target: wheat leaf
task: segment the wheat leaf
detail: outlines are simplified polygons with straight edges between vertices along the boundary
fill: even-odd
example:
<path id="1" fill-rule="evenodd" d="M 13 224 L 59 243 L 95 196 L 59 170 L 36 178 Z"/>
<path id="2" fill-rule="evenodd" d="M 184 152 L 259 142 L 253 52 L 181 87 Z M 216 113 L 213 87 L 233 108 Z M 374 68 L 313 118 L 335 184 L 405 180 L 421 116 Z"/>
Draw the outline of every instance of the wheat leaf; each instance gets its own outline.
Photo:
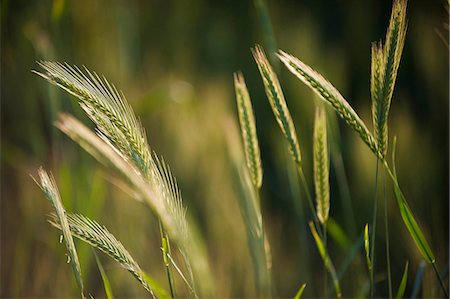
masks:
<path id="1" fill-rule="evenodd" d="M 249 170 L 253 184 L 257 189 L 261 189 L 263 173 L 261 163 L 260 150 L 258 142 L 255 119 L 250 97 L 242 73 L 239 72 L 234 74 L 234 81 L 237 105 L 241 129 L 245 152 L 247 166 Z"/>
<path id="2" fill-rule="evenodd" d="M 313 154 L 314 174 L 314 179 L 316 195 L 317 213 L 317 217 L 322 224 L 326 223 L 328 219 L 330 206 L 330 197 L 329 174 L 329 160 L 327 136 L 327 127 L 325 112 L 322 106 L 316 109 L 314 128 Z"/>
<path id="3" fill-rule="evenodd" d="M 402 277 L 397 293 L 396 298 L 399 299 L 403 298 L 405 292 L 407 281 L 408 274 L 408 270 L 409 262 L 407 261 L 405 265 L 404 271 Z"/>
<path id="4" fill-rule="evenodd" d="M 305 282 L 303 285 L 302 284 L 295 296 L 294 299 L 301 299 L 302 296 L 305 289 L 307 285 Z"/>
<path id="5" fill-rule="evenodd" d="M 108 277 L 105 272 L 100 260 L 95 252 L 96 251 L 93 251 L 99 271 L 100 272 L 104 287 L 107 299 L 112 299 L 114 298 L 110 282 Z"/>
<path id="6" fill-rule="evenodd" d="M 142 275 L 142 271 L 140 267 L 121 243 L 103 226 L 102 226 L 95 221 L 88 218 L 82 215 L 74 214 L 67 214 L 67 220 L 70 231 L 74 236 L 84 241 L 103 252 L 115 260 L 124 268 L 130 272 L 141 284 L 144 288 L 154 296 L 152 289 Z M 61 224 L 55 214 L 51 214 L 49 221 L 56 228 L 61 229 Z"/>
<path id="7" fill-rule="evenodd" d="M 59 192 L 55 181 L 53 176 L 48 174 L 41 166 L 38 170 L 39 182 L 35 180 L 45 194 L 55 211 L 55 219 L 57 219 L 60 224 L 60 228 L 63 234 L 63 238 L 66 245 L 67 252 L 69 261 L 72 267 L 76 280 L 77 284 L 81 291 L 81 297 L 84 298 L 84 287 L 82 279 L 81 270 L 79 261 L 77 253 L 69 226 L 69 222 L 64 208 L 62 204 Z"/>
<path id="8" fill-rule="evenodd" d="M 375 139 L 369 131 L 364 123 L 349 104 L 334 86 L 315 71 L 312 68 L 305 64 L 297 58 L 280 50 L 277 55 L 287 68 L 291 72 L 314 91 L 320 98 L 333 107 L 340 117 L 344 119 L 350 127 L 358 133 L 362 139 L 377 156 L 380 156 Z"/>
<path id="9" fill-rule="evenodd" d="M 341 297 L 341 291 L 339 281 L 336 273 L 335 268 L 322 241 L 317 232 L 315 227 L 314 226 L 313 222 L 309 222 L 309 225 L 317 247 L 322 259 L 325 266 L 332 278 L 336 294 L 337 297 Z"/>
<path id="10" fill-rule="evenodd" d="M 394 191 L 396 199 L 400 212 L 402 219 L 406 226 L 411 236 L 415 242 L 420 252 L 425 259 L 429 263 L 435 263 L 435 258 L 433 253 L 423 233 L 413 215 L 401 190 L 398 183 L 396 171 L 395 152 L 396 143 L 396 139 L 394 138 L 392 157 L 393 169 L 393 173 L 389 172 L 389 174 L 393 181 Z"/>
<path id="11" fill-rule="evenodd" d="M 276 119 L 288 143 L 290 152 L 296 164 L 301 163 L 301 154 L 296 132 L 292 118 L 287 106 L 279 81 L 275 73 L 270 65 L 262 48 L 257 45 L 252 51 L 254 58 L 256 62 L 264 84 L 266 93 Z"/>

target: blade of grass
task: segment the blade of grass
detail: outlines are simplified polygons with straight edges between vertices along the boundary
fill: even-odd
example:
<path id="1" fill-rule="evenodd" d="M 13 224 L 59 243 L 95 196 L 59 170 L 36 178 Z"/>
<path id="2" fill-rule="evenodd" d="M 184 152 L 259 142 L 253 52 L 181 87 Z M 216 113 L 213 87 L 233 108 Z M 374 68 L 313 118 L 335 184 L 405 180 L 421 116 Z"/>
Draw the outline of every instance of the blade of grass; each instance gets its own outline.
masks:
<path id="1" fill-rule="evenodd" d="M 303 285 L 301 285 L 299 289 L 294 298 L 295 299 L 300 299 L 302 296 L 305 289 L 307 285 L 305 282 Z"/>
<path id="2" fill-rule="evenodd" d="M 317 247 L 325 266 L 329 272 L 332 278 L 336 294 L 337 297 L 341 297 L 341 291 L 340 286 L 334 266 L 321 239 L 318 234 L 314 226 L 313 222 L 310 222 L 309 225 L 313 236 Z"/>
<path id="3" fill-rule="evenodd" d="M 407 261 L 405 265 L 404 271 L 402 277 L 397 293 L 396 298 L 399 299 L 403 298 L 405 292 L 407 281 L 408 274 L 408 270 L 409 262 Z"/>
<path id="4" fill-rule="evenodd" d="M 97 254 L 96 254 L 94 250 L 93 251 L 98 268 L 103 282 L 105 292 L 107 299 L 112 299 L 114 298 L 110 282 L 99 259 Z"/>

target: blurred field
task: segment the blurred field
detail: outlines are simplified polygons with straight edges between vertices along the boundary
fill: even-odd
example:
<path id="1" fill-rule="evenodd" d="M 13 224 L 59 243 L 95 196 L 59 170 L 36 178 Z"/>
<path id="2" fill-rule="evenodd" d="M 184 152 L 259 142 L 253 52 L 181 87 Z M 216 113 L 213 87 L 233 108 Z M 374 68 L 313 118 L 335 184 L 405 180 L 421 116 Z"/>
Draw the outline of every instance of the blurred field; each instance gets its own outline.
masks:
<path id="1" fill-rule="evenodd" d="M 70 267 L 66 263 L 65 248 L 58 241 L 60 233 L 45 221 L 51 208 L 31 176 L 41 164 L 54 174 L 67 210 L 82 213 L 100 222 L 116 235 L 145 269 L 165 285 L 165 274 L 161 259 L 158 223 L 151 213 L 116 185 L 112 174 L 52 125 L 59 112 L 70 112 L 93 127 L 72 97 L 31 73 L 38 60 L 56 60 L 85 66 L 105 76 L 123 91 L 146 129 L 150 146 L 165 158 L 178 180 L 190 218 L 194 219 L 205 240 L 217 293 L 221 298 L 255 296 L 252 265 L 247 246 L 247 238 L 238 203 L 238 192 L 225 138 L 228 119 L 237 120 L 232 73 L 240 69 L 244 72 L 254 107 L 264 169 L 262 204 L 264 222 L 272 249 L 274 297 L 293 297 L 301 283 L 308 281 L 305 297 L 322 296 L 324 270 L 307 224 L 311 217 L 304 197 L 295 179 L 287 151 L 266 97 L 250 48 L 259 43 L 265 46 L 267 42 L 252 1 L 50 1 L 2 0 L 1 5 L 1 297 L 75 297 L 78 293 Z M 411 1 L 408 5 L 408 30 L 390 115 L 390 135 L 398 135 L 397 168 L 402 188 L 436 255 L 439 267 L 448 282 L 449 244 L 449 50 L 435 30 L 448 34 L 442 23 L 449 21 L 444 1 Z M 278 47 L 295 55 L 319 71 L 338 88 L 367 124 L 371 124 L 370 99 L 370 43 L 385 37 L 392 1 L 267 1 Z M 344 230 L 350 244 L 340 244 L 330 238 L 330 252 L 338 271 L 344 265 L 348 252 L 360 238 L 365 224 L 371 222 L 376 160 L 354 132 L 338 119 L 342 155 L 348 179 L 352 210 L 344 200 L 333 166 L 331 170 L 331 216 Z M 314 104 L 312 92 L 279 64 L 280 80 L 299 136 L 307 180 L 312 183 L 312 142 Z M 388 184 L 393 284 L 396 291 L 406 260 L 411 262 L 406 296 L 410 296 L 421 257 L 400 218 L 391 188 Z M 361 248 L 342 278 L 343 296 L 361 296 L 367 293 L 368 277 Z M 131 276 L 105 256 L 100 255 L 117 297 L 145 296 L 144 291 Z M 96 298 L 104 297 L 102 282 L 90 247 L 76 241 L 87 290 Z M 387 293 L 384 239 L 381 228 L 377 237 L 377 274 L 380 293 Z M 431 266 L 427 267 L 418 297 L 441 297 Z"/>

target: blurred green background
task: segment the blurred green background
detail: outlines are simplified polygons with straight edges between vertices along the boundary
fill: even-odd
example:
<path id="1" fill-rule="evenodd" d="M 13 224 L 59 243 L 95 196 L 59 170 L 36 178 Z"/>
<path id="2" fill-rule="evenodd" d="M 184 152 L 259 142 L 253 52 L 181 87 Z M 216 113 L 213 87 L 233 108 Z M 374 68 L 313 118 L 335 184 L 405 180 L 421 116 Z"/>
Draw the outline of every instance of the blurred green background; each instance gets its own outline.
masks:
<path id="1" fill-rule="evenodd" d="M 104 224 L 125 246 L 142 266 L 166 287 L 165 274 L 160 255 L 157 221 L 150 212 L 114 184 L 112 175 L 52 125 L 60 111 L 72 113 L 93 128 L 72 97 L 31 73 L 39 60 L 56 60 L 84 66 L 103 75 L 123 91 L 146 129 L 150 146 L 168 162 L 181 188 L 189 216 L 195 219 L 206 243 L 217 294 L 221 297 L 254 297 L 253 273 L 244 225 L 239 209 L 235 181 L 225 139 L 224 124 L 231 118 L 237 122 L 232 73 L 240 69 L 244 73 L 254 106 L 264 170 L 262 208 L 273 257 L 274 297 L 293 297 L 301 283 L 308 282 L 306 297 L 322 296 L 324 270 L 307 225 L 311 216 L 293 173 L 290 159 L 266 96 L 249 48 L 260 42 L 268 51 L 272 47 L 253 1 L 64 1 L 1 0 L 1 297 L 72 297 L 78 294 L 70 266 L 66 263 L 65 248 L 58 241 L 60 234 L 45 221 L 51 207 L 30 177 L 41 164 L 54 173 L 67 211 L 82 213 Z M 437 257 L 439 269 L 448 275 L 449 233 L 448 227 L 449 191 L 449 49 L 436 32 L 448 36 L 446 1 L 424 1 L 408 2 L 408 30 L 390 115 L 390 137 L 398 135 L 397 162 L 400 184 Z M 370 94 L 370 44 L 385 37 L 392 1 L 311 1 L 269 1 L 268 6 L 277 46 L 298 57 L 321 73 L 336 86 L 371 129 Z M 349 199 L 332 164 L 331 179 L 331 216 L 344 230 L 349 244 L 341 244 L 330 238 L 330 252 L 339 273 L 350 257 L 351 263 L 341 277 L 344 297 L 358 296 L 367 292 L 368 276 L 361 247 L 357 247 L 364 225 L 372 220 L 376 160 L 356 134 L 339 120 L 340 146 L 348 182 Z M 312 183 L 312 132 L 314 105 L 312 92 L 278 64 L 280 79 L 298 133 L 308 182 Z M 410 297 L 421 259 L 399 216 L 392 189 L 388 187 L 393 283 L 396 291 L 406 260 L 411 261 L 406 295 Z M 100 255 L 116 295 L 120 297 L 145 296 L 144 291 L 132 277 L 106 256 Z M 90 248 L 77 241 L 86 288 L 95 298 L 104 296 L 101 279 Z M 376 273 L 379 294 L 387 294 L 384 237 L 381 224 L 377 237 Z M 426 267 L 418 296 L 428 297 L 441 296 L 431 267 Z M 352 248 L 357 255 L 348 257 Z"/>

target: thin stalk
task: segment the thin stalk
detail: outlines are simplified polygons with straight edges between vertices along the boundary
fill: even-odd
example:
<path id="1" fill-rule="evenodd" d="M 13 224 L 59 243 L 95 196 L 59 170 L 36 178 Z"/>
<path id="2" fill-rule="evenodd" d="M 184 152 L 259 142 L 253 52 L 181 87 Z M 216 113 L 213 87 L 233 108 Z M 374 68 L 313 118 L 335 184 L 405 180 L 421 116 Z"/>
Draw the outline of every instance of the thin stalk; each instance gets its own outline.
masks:
<path id="1" fill-rule="evenodd" d="M 170 262 L 168 257 L 169 252 L 167 251 L 170 250 L 170 246 L 168 242 L 167 233 L 166 235 L 163 229 L 160 221 L 159 223 L 161 238 L 161 240 L 163 256 L 163 261 L 165 265 L 166 269 L 167 277 L 169 285 L 171 297 L 173 299 L 177 298 L 176 297 L 175 288 L 173 280 L 173 278 L 170 267 Z"/>
<path id="2" fill-rule="evenodd" d="M 319 234 L 321 239 L 323 239 L 323 234 L 320 229 L 319 221 L 315 212 L 312 197 L 307 184 L 306 181 L 301 165 L 297 164 L 297 170 L 307 198 L 308 204 L 312 213 L 315 226 L 318 228 L 317 231 Z"/>
<path id="3" fill-rule="evenodd" d="M 449 298 L 449 296 L 447 292 L 442 279 L 440 275 L 438 269 L 437 271 L 436 263 L 432 263 L 433 268 L 436 275 L 439 281 L 439 283 L 444 293 L 446 298 Z"/>
<path id="4" fill-rule="evenodd" d="M 388 277 L 389 298 L 391 299 L 393 298 L 392 291 L 392 282 L 391 273 L 390 254 L 389 235 L 388 216 L 387 199 L 386 190 L 386 186 L 385 173 L 383 170 L 382 174 L 383 186 L 384 206 L 384 212 L 385 228 L 386 248 L 387 263 Z"/>
<path id="5" fill-rule="evenodd" d="M 328 278 L 328 273 L 325 265 L 324 268 L 324 297 L 327 298 L 328 296 L 327 292 Z M 326 221 L 323 225 L 323 240 L 325 249 L 328 253 L 327 242 L 327 236 Z"/>
<path id="6" fill-rule="evenodd" d="M 375 250 L 375 235 L 376 231 L 377 215 L 378 197 L 377 193 L 378 189 L 378 182 L 379 160 L 377 157 L 376 167 L 375 188 L 375 193 L 373 212 L 372 232 L 371 237 L 371 248 L 370 257 L 372 266 L 370 270 L 370 290 L 371 298 L 374 298 L 374 269 L 375 263 L 374 265 L 375 258 L 374 254 Z"/>

